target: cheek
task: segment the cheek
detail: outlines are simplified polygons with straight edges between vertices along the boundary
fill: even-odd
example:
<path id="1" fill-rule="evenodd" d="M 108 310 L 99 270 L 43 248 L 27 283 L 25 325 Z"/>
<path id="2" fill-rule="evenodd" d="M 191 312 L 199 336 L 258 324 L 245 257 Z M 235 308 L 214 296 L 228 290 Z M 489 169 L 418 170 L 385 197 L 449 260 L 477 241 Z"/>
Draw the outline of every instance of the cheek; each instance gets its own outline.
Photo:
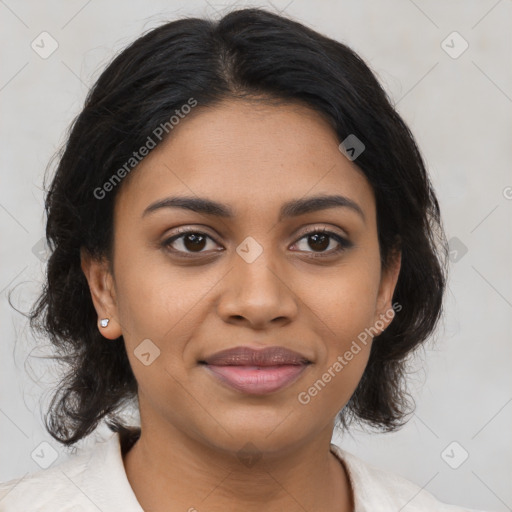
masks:
<path id="1" fill-rule="evenodd" d="M 298 403 L 319 414 L 327 408 L 334 415 L 344 406 L 355 390 L 366 368 L 372 343 L 371 328 L 375 320 L 376 304 L 380 280 L 380 262 L 377 251 L 359 252 L 356 256 L 348 258 L 336 270 L 321 278 L 317 276 L 304 290 L 308 299 L 308 305 L 315 314 L 311 317 L 322 340 L 317 367 L 314 373 L 301 390 L 302 394 L 297 396 Z"/>
<path id="2" fill-rule="evenodd" d="M 372 325 L 375 318 L 376 307 L 380 281 L 380 260 L 373 254 L 366 255 L 359 253 L 346 259 L 342 264 L 331 272 L 316 276 L 307 283 L 303 291 L 307 303 L 315 313 L 318 320 L 324 327 L 332 342 L 341 350 L 344 344 L 355 338 L 366 328 Z"/>
<path id="3" fill-rule="evenodd" d="M 373 324 L 378 287 L 376 283 L 379 274 L 370 268 L 360 271 L 347 267 L 345 272 L 340 272 L 336 279 L 332 278 L 326 282 L 326 293 L 313 294 L 317 314 L 313 316 L 322 344 L 319 348 L 318 361 L 314 372 L 299 391 L 297 397 L 298 407 L 303 408 L 312 417 L 325 415 L 327 410 L 333 418 L 346 404 L 355 390 L 366 368 L 371 348 L 372 340 L 370 328 Z"/>
<path id="4" fill-rule="evenodd" d="M 153 249 L 144 251 L 125 243 L 125 250 L 118 253 L 131 256 L 117 259 L 116 270 L 118 312 L 123 328 L 126 333 L 125 340 L 132 344 L 140 342 L 143 338 L 152 338 L 159 344 L 168 337 L 186 329 L 187 324 L 193 325 L 194 307 L 213 284 L 205 274 L 204 279 L 197 275 L 199 269 L 174 267 L 164 256 Z M 123 246 L 123 241 L 119 241 L 119 246 Z"/>
<path id="5" fill-rule="evenodd" d="M 360 381 L 368 360 L 370 349 L 370 343 L 366 346 L 361 346 L 357 353 L 351 352 L 350 360 L 346 360 L 346 353 L 339 354 L 325 366 L 317 369 L 317 373 L 298 391 L 296 398 L 296 407 L 308 418 L 328 417 L 333 418 L 337 415 L 350 399 Z"/>

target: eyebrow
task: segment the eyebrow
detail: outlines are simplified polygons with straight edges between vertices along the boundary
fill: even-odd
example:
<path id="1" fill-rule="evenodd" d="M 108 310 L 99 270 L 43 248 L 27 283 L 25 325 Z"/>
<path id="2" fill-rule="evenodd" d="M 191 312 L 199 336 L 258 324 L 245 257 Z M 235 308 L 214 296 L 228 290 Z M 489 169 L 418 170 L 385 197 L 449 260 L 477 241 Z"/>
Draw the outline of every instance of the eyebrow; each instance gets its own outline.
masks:
<path id="1" fill-rule="evenodd" d="M 363 210 L 356 202 L 342 195 L 320 195 L 316 196 L 291 200 L 282 205 L 278 219 L 280 221 L 316 211 L 342 207 L 350 209 L 358 214 L 365 221 L 365 216 Z M 209 199 L 196 197 L 177 196 L 164 198 L 153 203 L 146 208 L 142 214 L 142 218 L 163 208 L 179 208 L 188 210 L 203 214 L 230 219 L 234 218 L 235 214 L 232 208 L 229 206 Z"/>

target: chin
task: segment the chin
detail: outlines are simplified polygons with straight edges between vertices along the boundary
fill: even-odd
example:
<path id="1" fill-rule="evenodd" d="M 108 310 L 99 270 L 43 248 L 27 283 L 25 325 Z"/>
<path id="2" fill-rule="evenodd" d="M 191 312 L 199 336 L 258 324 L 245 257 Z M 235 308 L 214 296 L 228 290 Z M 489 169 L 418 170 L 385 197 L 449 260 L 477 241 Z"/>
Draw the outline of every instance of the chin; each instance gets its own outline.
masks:
<path id="1" fill-rule="evenodd" d="M 226 422 L 219 417 L 219 423 L 225 427 L 226 431 L 222 428 L 216 429 L 220 436 L 211 442 L 216 448 L 236 453 L 242 449 L 252 449 L 269 454 L 287 450 L 292 448 L 314 433 L 308 432 L 307 427 L 295 414 L 291 413 L 289 408 L 282 408 L 277 411 L 271 410 L 253 409 L 249 411 L 242 409 L 238 412 L 231 412 L 225 416 Z M 312 431 L 316 431 L 313 425 Z"/>

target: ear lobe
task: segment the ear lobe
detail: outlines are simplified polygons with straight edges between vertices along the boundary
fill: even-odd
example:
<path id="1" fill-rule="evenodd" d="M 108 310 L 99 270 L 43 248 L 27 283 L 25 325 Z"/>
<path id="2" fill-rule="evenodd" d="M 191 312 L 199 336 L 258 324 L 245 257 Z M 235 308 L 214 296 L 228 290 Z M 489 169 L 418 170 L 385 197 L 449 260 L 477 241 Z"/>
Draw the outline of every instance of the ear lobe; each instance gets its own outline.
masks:
<path id="1" fill-rule="evenodd" d="M 105 259 L 100 260 L 93 257 L 83 246 L 80 251 L 81 263 L 82 270 L 88 282 L 90 292 L 94 307 L 98 316 L 98 328 L 103 336 L 109 339 L 117 339 L 122 333 L 119 322 L 117 321 L 118 315 L 115 289 L 113 279 L 109 267 L 109 262 Z M 100 323 L 102 319 L 109 319 L 107 327 L 102 327 Z"/>

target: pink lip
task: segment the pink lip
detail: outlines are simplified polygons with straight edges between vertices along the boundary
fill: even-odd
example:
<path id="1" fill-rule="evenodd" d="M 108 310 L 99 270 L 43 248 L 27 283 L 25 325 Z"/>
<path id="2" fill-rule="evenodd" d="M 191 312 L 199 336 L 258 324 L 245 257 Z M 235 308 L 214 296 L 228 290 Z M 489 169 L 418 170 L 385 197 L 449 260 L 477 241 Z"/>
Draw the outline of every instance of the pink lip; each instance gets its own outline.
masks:
<path id="1" fill-rule="evenodd" d="M 248 346 L 239 346 L 232 348 L 223 350 L 205 358 L 202 362 L 211 365 L 217 365 L 224 366 L 228 365 L 245 366 L 268 366 L 306 364 L 310 362 L 305 356 L 289 349 L 278 346 L 274 346 L 262 348 L 252 348 Z"/>
<path id="2" fill-rule="evenodd" d="M 310 362 L 305 356 L 296 352 L 283 347 L 275 346 L 257 349 L 246 346 L 240 346 L 218 352 L 200 362 L 217 378 L 223 383 L 239 391 L 249 394 L 264 394 L 271 393 L 283 388 L 298 379 Z"/>
<path id="3" fill-rule="evenodd" d="M 219 378 L 222 382 L 239 391 L 249 394 L 265 394 L 274 392 L 290 384 L 297 379 L 307 366 L 305 363 L 298 365 L 284 365 L 260 367 L 252 366 L 236 366 L 230 365 L 226 366 L 208 365 L 205 366 L 212 374 Z"/>

